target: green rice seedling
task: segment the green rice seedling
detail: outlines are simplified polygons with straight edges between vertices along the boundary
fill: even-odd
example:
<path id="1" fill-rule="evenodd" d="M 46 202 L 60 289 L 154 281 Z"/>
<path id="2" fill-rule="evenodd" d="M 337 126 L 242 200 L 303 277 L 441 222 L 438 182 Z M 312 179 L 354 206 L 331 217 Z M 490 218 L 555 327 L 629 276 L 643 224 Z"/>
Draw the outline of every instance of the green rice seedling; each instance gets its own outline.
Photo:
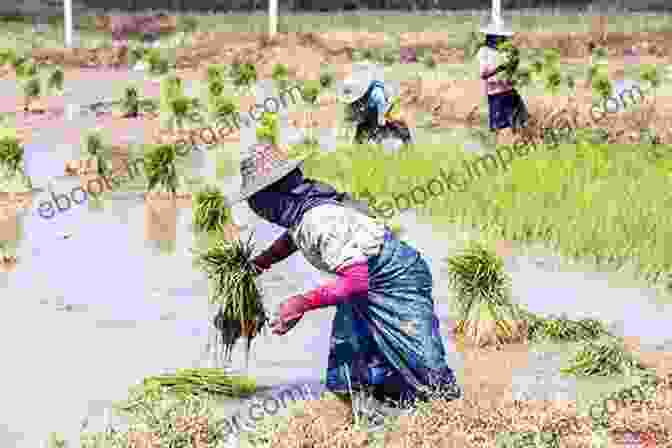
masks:
<path id="1" fill-rule="evenodd" d="M 181 16 L 179 19 L 179 28 L 183 31 L 189 33 L 195 32 L 197 30 L 199 23 L 198 17 L 191 15 L 186 16 Z"/>
<path id="2" fill-rule="evenodd" d="M 493 343 L 497 345 L 522 339 L 524 335 L 523 322 L 520 318 L 517 307 L 512 304 L 509 297 L 510 280 L 503 268 L 503 260 L 479 243 L 473 243 L 461 253 L 448 259 L 448 268 L 449 282 L 456 291 L 456 304 L 460 317 L 456 330 L 458 337 L 469 340 L 479 346 L 483 346 Z"/>
<path id="3" fill-rule="evenodd" d="M 182 79 L 176 75 L 170 75 L 161 80 L 160 94 L 161 96 L 162 104 L 166 106 L 169 104 L 171 100 L 182 97 L 185 93 Z"/>
<path id="4" fill-rule="evenodd" d="M 259 125 L 256 131 L 257 138 L 261 141 L 267 141 L 273 144 L 277 144 L 279 132 L 279 126 L 278 122 L 277 113 L 267 112 L 263 112 Z"/>
<path id="5" fill-rule="evenodd" d="M 660 86 L 661 82 L 661 77 L 659 71 L 656 66 L 652 65 L 643 65 L 640 70 L 640 80 L 649 84 L 654 91 L 654 105 L 657 98 L 657 90 Z"/>
<path id="6" fill-rule="evenodd" d="M 223 231 L 225 225 L 231 221 L 231 211 L 226 201 L 225 197 L 219 188 L 207 185 L 204 189 L 198 192 L 195 199 L 194 212 L 194 224 L 197 231 L 202 232 L 219 232 Z"/>
<path id="7" fill-rule="evenodd" d="M 210 83 L 217 80 L 224 80 L 225 70 L 223 66 L 219 64 L 212 64 L 207 67 L 206 72 L 206 83 Z"/>
<path id="8" fill-rule="evenodd" d="M 133 46 L 130 50 L 128 54 L 128 58 L 129 64 L 132 67 L 138 63 L 146 59 L 147 51 L 145 47 L 137 45 L 139 46 Z"/>
<path id="9" fill-rule="evenodd" d="M 289 73 L 288 68 L 285 64 L 281 64 L 277 63 L 278 64 L 275 64 L 272 70 L 272 79 L 277 82 L 281 81 L 285 81 L 288 79 Z"/>
<path id="10" fill-rule="evenodd" d="M 240 240 L 233 241 L 221 240 L 202 253 L 198 254 L 198 263 L 205 272 L 212 283 L 212 293 L 210 297 L 210 304 L 221 304 L 220 311 L 216 317 L 215 326 L 222 332 L 223 342 L 228 358 L 237 339 L 241 336 L 248 339 L 247 352 L 249 356 L 252 341 L 265 325 L 268 319 L 263 305 L 261 293 L 255 281 L 258 270 L 251 260 L 254 249 L 250 238 L 246 243 Z"/>
<path id="11" fill-rule="evenodd" d="M 22 167 L 24 154 L 24 150 L 21 145 L 19 140 L 17 138 L 8 136 L 0 139 L 0 165 L 5 171 L 9 179 L 18 173 L 22 173 L 23 171 Z"/>
<path id="12" fill-rule="evenodd" d="M 176 166 L 177 156 L 175 145 L 171 144 L 163 144 L 159 145 L 153 145 L 144 156 L 144 168 L 146 177 L 148 181 L 147 191 L 153 191 L 156 187 L 160 187 L 165 191 L 175 193 L 178 186 L 178 179 Z"/>
<path id="13" fill-rule="evenodd" d="M 148 65 L 150 73 L 154 75 L 163 75 L 169 72 L 170 66 L 169 62 L 162 55 L 159 49 L 155 48 L 151 48 L 145 53 L 144 58 Z"/>
<path id="14" fill-rule="evenodd" d="M 127 86 L 124 92 L 124 97 L 121 105 L 124 116 L 128 118 L 136 118 L 139 116 L 139 112 L 140 104 L 138 90 L 135 86 Z"/>
<path id="15" fill-rule="evenodd" d="M 485 40 L 485 36 L 481 33 L 472 30 L 469 32 L 467 37 L 462 44 L 462 48 L 466 57 L 470 59 L 474 58 L 478 52 L 480 48 L 486 44 Z"/>
<path id="16" fill-rule="evenodd" d="M 431 53 L 427 53 L 422 59 L 423 64 L 429 69 L 435 69 L 437 65 L 437 63 L 435 59 Z"/>
<path id="17" fill-rule="evenodd" d="M 0 51 L 0 66 L 3 66 L 7 64 L 12 64 L 14 60 L 16 60 L 17 56 L 15 51 L 12 49 L 3 49 L 1 50 Z"/>
<path id="18" fill-rule="evenodd" d="M 320 84 L 324 89 L 329 88 L 333 85 L 334 81 L 334 75 L 331 73 L 322 73 L 320 76 Z"/>
<path id="19" fill-rule="evenodd" d="M 24 111 L 28 112 L 32 103 L 40 98 L 42 91 L 42 87 L 39 78 L 34 77 L 27 80 L 24 85 L 23 89 L 24 97 Z"/>
<path id="20" fill-rule="evenodd" d="M 86 134 L 84 142 L 84 149 L 87 156 L 96 161 L 97 167 L 97 173 L 99 176 L 103 176 L 107 174 L 107 159 L 108 149 L 106 145 L 104 144 L 102 134 L 98 131 L 93 131 Z"/>
<path id="21" fill-rule="evenodd" d="M 601 342 L 588 342 L 582 350 L 580 350 L 572 361 L 570 366 L 561 369 L 561 373 L 579 376 L 611 376 L 628 374 L 641 367 L 641 365 L 630 353 L 626 351 L 621 341 L 611 339 Z"/>
<path id="22" fill-rule="evenodd" d="M 67 444 L 67 442 L 61 435 L 56 432 L 51 432 L 47 440 L 47 448 L 66 448 Z"/>
<path id="23" fill-rule="evenodd" d="M 383 63 L 388 66 L 394 65 L 394 64 L 399 62 L 399 53 L 398 49 L 389 49 L 383 53 L 382 60 Z"/>
<path id="24" fill-rule="evenodd" d="M 48 79 L 47 85 L 49 90 L 55 92 L 62 92 L 63 88 L 64 80 L 64 72 L 62 68 L 57 68 L 53 70 Z"/>
<path id="25" fill-rule="evenodd" d="M 243 88 L 243 87 L 248 88 L 252 85 L 257 81 L 257 72 L 256 68 L 253 64 L 247 63 L 243 63 L 241 64 L 234 64 L 232 70 L 232 74 L 233 82 L 236 87 Z"/>

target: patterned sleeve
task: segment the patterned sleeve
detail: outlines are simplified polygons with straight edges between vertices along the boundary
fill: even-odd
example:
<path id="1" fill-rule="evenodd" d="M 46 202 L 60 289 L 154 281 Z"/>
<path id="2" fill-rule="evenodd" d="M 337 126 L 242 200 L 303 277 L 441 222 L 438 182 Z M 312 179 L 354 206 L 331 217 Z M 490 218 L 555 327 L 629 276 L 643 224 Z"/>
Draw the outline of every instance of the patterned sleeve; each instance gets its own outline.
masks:
<path id="1" fill-rule="evenodd" d="M 367 216 L 345 207 L 327 205 L 323 205 L 310 210 L 305 216 L 298 228 L 293 233 L 296 244 L 302 251 L 309 262 L 319 269 L 334 273 L 347 266 L 367 261 L 369 256 L 378 254 L 384 240 L 385 230 L 383 226 Z"/>

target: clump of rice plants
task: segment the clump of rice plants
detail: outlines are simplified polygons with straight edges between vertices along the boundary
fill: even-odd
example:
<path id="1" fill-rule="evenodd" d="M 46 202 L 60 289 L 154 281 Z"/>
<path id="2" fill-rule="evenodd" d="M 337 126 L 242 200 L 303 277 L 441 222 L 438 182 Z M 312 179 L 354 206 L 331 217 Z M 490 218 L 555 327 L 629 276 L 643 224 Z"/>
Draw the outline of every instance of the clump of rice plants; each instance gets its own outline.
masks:
<path id="1" fill-rule="evenodd" d="M 579 376 L 607 376 L 622 375 L 631 373 L 635 370 L 643 368 L 631 353 L 627 352 L 625 348 L 621 342 L 614 338 L 607 339 L 609 340 L 596 342 L 592 341 L 588 342 L 582 350 L 577 353 L 570 366 L 561 369 L 561 373 Z"/>
<path id="2" fill-rule="evenodd" d="M 283 64 L 275 64 L 273 68 L 272 75 L 272 79 L 277 83 L 278 87 L 282 90 L 286 89 L 289 81 L 288 76 L 289 78 L 289 71 L 287 66 Z"/>
<path id="3" fill-rule="evenodd" d="M 130 86 L 125 89 L 124 96 L 121 107 L 123 112 L 123 116 L 127 118 L 137 118 L 139 115 L 139 108 L 140 104 L 138 92 L 137 87 Z"/>
<path id="4" fill-rule="evenodd" d="M 35 77 L 32 77 L 25 82 L 23 87 L 24 99 L 24 111 L 28 112 L 31 108 L 31 105 L 37 100 L 38 100 L 42 93 L 42 88 L 39 78 Z"/>
<path id="5" fill-rule="evenodd" d="M 144 168 L 146 176 L 148 180 L 148 191 L 152 191 L 159 185 L 163 190 L 175 193 L 178 186 L 178 178 L 176 170 L 177 152 L 176 148 L 174 144 L 162 144 L 155 145 L 144 155 Z"/>
<path id="6" fill-rule="evenodd" d="M 428 69 L 432 69 L 436 68 L 437 64 L 436 60 L 432 54 L 428 52 L 428 53 L 423 56 L 422 61 L 423 65 Z"/>
<path id="7" fill-rule="evenodd" d="M 266 140 L 275 145 L 278 141 L 279 133 L 279 126 L 278 122 L 277 113 L 267 112 L 263 112 L 259 125 L 256 131 L 256 135 L 259 140 Z"/>
<path id="8" fill-rule="evenodd" d="M 85 136 L 84 145 L 84 149 L 88 157 L 96 161 L 97 167 L 97 174 L 100 176 L 104 176 L 107 172 L 107 159 L 106 161 L 107 148 L 103 141 L 102 134 L 98 131 L 92 131 Z"/>
<path id="9" fill-rule="evenodd" d="M 326 72 L 328 73 L 322 73 L 320 76 L 320 84 L 322 88 L 329 88 L 333 85 L 334 81 L 334 76 L 332 73 Z"/>
<path id="10" fill-rule="evenodd" d="M 462 253 L 448 259 L 448 267 L 449 281 L 457 293 L 456 299 L 460 317 L 456 330 L 457 336 L 478 346 L 496 345 L 523 340 L 526 332 L 517 307 L 512 304 L 509 297 L 510 280 L 504 271 L 502 259 L 481 245 L 474 243 Z"/>
<path id="11" fill-rule="evenodd" d="M 202 253 L 198 254 L 198 263 L 205 272 L 212 283 L 212 292 L 210 298 L 210 304 L 220 304 L 220 309 L 215 318 L 215 327 L 220 331 L 227 358 L 230 360 L 232 348 L 240 337 L 247 338 L 247 351 L 248 357 L 252 341 L 266 324 L 268 318 L 263 305 L 261 292 L 257 286 L 255 281 L 258 271 L 252 260 L 253 247 L 251 235 L 249 240 L 245 242 L 238 240 L 233 241 L 221 240 Z"/>
<path id="12" fill-rule="evenodd" d="M 170 66 L 168 60 L 163 57 L 159 49 L 155 48 L 151 48 L 144 54 L 144 58 L 149 68 L 150 73 L 156 75 L 162 75 L 168 73 Z"/>
<path id="13" fill-rule="evenodd" d="M 50 74 L 47 82 L 48 90 L 54 92 L 59 93 L 63 91 L 64 77 L 64 71 L 60 68 L 56 68 Z"/>
<path id="14" fill-rule="evenodd" d="M 0 52 L 0 67 L 1 67 L 8 64 L 13 64 L 13 62 L 17 57 L 17 56 L 16 52 L 12 49 L 1 49 Z"/>
<path id="15" fill-rule="evenodd" d="M 247 63 L 237 63 L 232 66 L 232 74 L 233 82 L 236 87 L 249 87 L 257 81 L 257 72 L 256 68 L 253 64 Z"/>
<path id="16" fill-rule="evenodd" d="M 197 17 L 193 16 L 184 16 L 180 17 L 179 24 L 179 28 L 185 32 L 191 33 L 195 31 L 198 27 L 199 22 Z"/>
<path id="17" fill-rule="evenodd" d="M 19 141 L 16 137 L 8 136 L 0 139 L 0 165 L 5 171 L 9 178 L 22 171 L 22 166 L 24 154 L 24 150 Z"/>
<path id="18" fill-rule="evenodd" d="M 114 410 L 129 420 L 128 428 L 123 431 L 108 427 L 104 433 L 87 433 L 82 435 L 82 448 L 112 447 L 116 448 L 133 447 L 159 448 L 164 447 L 207 447 L 221 446 L 228 441 L 228 434 L 222 430 L 222 420 L 218 418 L 216 397 L 204 394 L 180 394 L 176 397 L 170 389 L 155 383 L 133 386 L 129 391 L 129 397 L 123 402 L 115 403 Z"/>
<path id="19" fill-rule="evenodd" d="M 212 186 L 207 186 L 196 194 L 194 208 L 194 225 L 197 231 L 202 232 L 219 232 L 223 231 L 225 225 L 231 221 L 231 211 L 228 205 L 225 197 L 219 188 Z"/>

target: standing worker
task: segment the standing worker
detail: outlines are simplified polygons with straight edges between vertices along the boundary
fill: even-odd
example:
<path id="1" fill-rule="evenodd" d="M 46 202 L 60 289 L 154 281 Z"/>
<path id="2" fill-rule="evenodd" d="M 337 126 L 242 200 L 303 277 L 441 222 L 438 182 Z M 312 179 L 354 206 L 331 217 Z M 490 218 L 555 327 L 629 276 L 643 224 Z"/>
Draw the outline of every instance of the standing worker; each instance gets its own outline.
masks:
<path id="1" fill-rule="evenodd" d="M 513 134 L 518 130 L 526 125 L 528 117 L 527 109 L 523 100 L 510 81 L 502 78 L 501 72 L 505 71 L 512 65 L 517 66 L 518 60 L 504 60 L 502 53 L 497 46 L 509 40 L 514 33 L 505 27 L 501 21 L 491 21 L 488 25 L 480 30 L 486 37 L 485 45 L 481 47 L 477 55 L 480 63 L 480 77 L 484 82 L 485 92 L 488 98 L 489 112 L 489 129 L 497 133 L 497 143 L 500 143 L 501 138 L 507 134 L 501 143 L 513 143 Z M 509 131 L 501 132 L 508 129 Z"/>
<path id="2" fill-rule="evenodd" d="M 253 212 L 263 219 L 288 230 L 253 260 L 262 273 L 299 250 L 317 270 L 337 275 L 337 280 L 306 293 L 288 298 L 279 306 L 279 315 L 271 324 L 274 334 L 283 335 L 292 329 L 308 311 L 335 305 L 336 311 L 332 331 L 326 383 L 327 389 L 347 401 L 349 391 L 367 393 L 378 401 L 374 415 L 388 415 L 419 400 L 425 400 L 438 395 L 447 400 L 458 399 L 462 395 L 453 372 L 447 364 L 432 295 L 432 276 L 429 266 L 416 249 L 398 239 L 383 225 L 348 204 L 349 196 L 323 183 L 302 177 L 302 160 L 289 160 L 285 149 L 270 145 L 256 145 L 249 157 L 241 162 L 242 188 L 231 204 L 246 200 Z M 391 400 L 402 406 L 385 406 Z"/>

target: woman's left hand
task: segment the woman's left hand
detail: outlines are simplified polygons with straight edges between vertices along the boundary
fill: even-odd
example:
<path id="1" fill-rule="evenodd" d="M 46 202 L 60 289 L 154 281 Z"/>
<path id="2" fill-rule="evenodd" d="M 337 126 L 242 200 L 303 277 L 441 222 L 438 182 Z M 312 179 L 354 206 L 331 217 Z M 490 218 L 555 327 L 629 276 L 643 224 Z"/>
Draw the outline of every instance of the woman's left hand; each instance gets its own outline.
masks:
<path id="1" fill-rule="evenodd" d="M 272 332 L 277 335 L 283 335 L 296 326 L 303 316 L 305 311 L 305 297 L 301 295 L 298 295 L 291 297 L 282 302 L 279 308 L 279 315 L 271 322 Z"/>

